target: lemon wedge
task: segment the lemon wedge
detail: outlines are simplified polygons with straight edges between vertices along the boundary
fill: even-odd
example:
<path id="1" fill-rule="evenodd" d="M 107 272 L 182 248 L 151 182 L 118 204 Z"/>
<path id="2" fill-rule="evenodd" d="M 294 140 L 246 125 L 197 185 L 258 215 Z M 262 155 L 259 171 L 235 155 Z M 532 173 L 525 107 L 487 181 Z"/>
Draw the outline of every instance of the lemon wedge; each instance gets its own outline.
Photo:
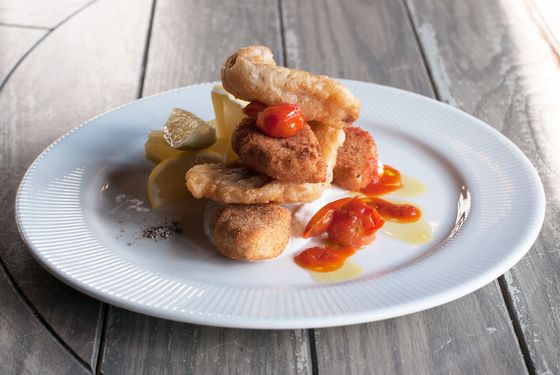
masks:
<path id="1" fill-rule="evenodd" d="M 163 131 L 159 130 L 154 130 L 149 133 L 148 138 L 145 144 L 145 157 L 149 160 L 157 164 L 168 158 L 181 154 L 184 151 L 177 150 L 168 145 L 163 136 Z"/>
<path id="2" fill-rule="evenodd" d="M 226 91 L 221 84 L 217 84 L 212 87 L 211 96 L 214 110 L 217 124 L 217 137 L 225 137 L 231 134 L 237 125 L 245 116 L 242 110 L 249 102 L 235 98 L 234 96 Z"/>
<path id="3" fill-rule="evenodd" d="M 213 144 L 216 140 L 216 129 L 208 123 L 192 113 L 178 108 L 174 108 L 163 128 L 163 135 L 166 142 L 173 148 L 181 150 L 191 150 L 207 148 Z"/>
<path id="4" fill-rule="evenodd" d="M 224 156 L 224 161 L 229 162 L 239 159 L 231 147 L 231 138 L 234 130 L 239 123 L 245 116 L 242 109 L 249 103 L 245 101 L 237 99 L 232 95 L 223 89 L 222 85 L 215 85 L 212 90 L 211 95 L 213 105 L 216 118 L 216 130 L 217 142 L 208 149 Z"/>
<path id="5" fill-rule="evenodd" d="M 171 202 L 182 201 L 193 198 L 185 186 L 185 173 L 193 166 L 199 164 L 217 162 L 222 160 L 221 156 L 213 152 L 202 150 L 204 151 L 185 151 L 173 157 L 166 159 L 160 163 L 153 169 L 148 178 L 147 183 L 148 199 L 151 205 L 154 209 Z"/>

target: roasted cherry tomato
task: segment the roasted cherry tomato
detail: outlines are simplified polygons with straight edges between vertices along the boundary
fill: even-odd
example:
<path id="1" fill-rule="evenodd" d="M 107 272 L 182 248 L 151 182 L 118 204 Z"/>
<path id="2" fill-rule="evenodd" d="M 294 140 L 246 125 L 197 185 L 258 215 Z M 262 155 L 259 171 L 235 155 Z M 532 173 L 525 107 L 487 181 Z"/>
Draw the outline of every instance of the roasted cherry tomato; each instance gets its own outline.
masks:
<path id="1" fill-rule="evenodd" d="M 342 247 L 343 248 L 329 247 L 315 247 L 304 250 L 294 258 L 295 263 L 303 268 L 318 272 L 330 272 L 341 268 L 344 264 L 345 260 L 356 252 L 356 250 L 352 248 Z"/>
<path id="2" fill-rule="evenodd" d="M 259 113 L 266 109 L 267 105 L 259 101 L 255 100 L 253 101 L 252 101 L 243 109 L 243 113 L 249 117 L 252 118 L 256 119 L 257 118 Z"/>
<path id="3" fill-rule="evenodd" d="M 266 107 L 263 111 L 258 114 L 257 119 L 257 125 L 266 135 L 277 138 L 289 138 L 301 131 L 305 123 L 305 120 L 298 105 L 294 104 L 281 103 Z"/>
<path id="4" fill-rule="evenodd" d="M 374 208 L 365 204 L 360 198 L 356 197 L 334 212 L 331 222 L 327 230 L 329 240 L 341 246 L 346 246 L 358 248 L 362 247 L 370 243 L 373 239 L 375 232 L 384 225 L 384 220 Z"/>
<path id="5" fill-rule="evenodd" d="M 329 203 L 320 209 L 310 220 L 307 225 L 303 234 L 304 238 L 314 237 L 326 232 L 332 221 L 334 211 L 340 208 L 353 199 L 351 198 L 344 198 Z"/>

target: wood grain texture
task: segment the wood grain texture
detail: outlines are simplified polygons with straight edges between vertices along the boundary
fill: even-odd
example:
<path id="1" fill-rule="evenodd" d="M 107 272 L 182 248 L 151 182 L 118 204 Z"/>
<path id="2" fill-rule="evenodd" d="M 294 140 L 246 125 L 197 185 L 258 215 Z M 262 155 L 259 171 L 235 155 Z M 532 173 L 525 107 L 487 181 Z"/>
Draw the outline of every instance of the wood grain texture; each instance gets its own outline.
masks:
<path id="1" fill-rule="evenodd" d="M 122 0 L 118 2 L 103 0 L 94 4 L 54 31 L 25 59 L 7 82 L 0 94 L 0 107 L 4 113 L 0 117 L 0 165 L 2 178 L 0 182 L 1 226 L 4 230 L 0 254 L 10 273 L 31 304 L 59 336 L 90 366 L 94 367 L 98 347 L 100 303 L 75 291 L 53 278 L 32 259 L 21 240 L 14 221 L 14 202 L 17 185 L 31 162 L 42 150 L 63 133 L 92 116 L 135 98 L 141 67 L 150 10 L 151 1 Z"/>
<path id="2" fill-rule="evenodd" d="M 370 3 L 363 1 L 352 0 L 345 4 L 332 1 L 323 2 L 315 0 L 303 2 L 291 0 L 282 0 L 286 54 L 288 66 L 307 69 L 319 74 L 325 74 L 335 77 L 363 80 L 414 91 L 423 95 L 433 96 L 433 91 L 411 28 L 407 20 L 406 14 L 398 2 L 380 1 Z"/>
<path id="3" fill-rule="evenodd" d="M 489 373 L 512 374 L 525 373 L 526 369 L 497 281 L 474 293 L 448 304 L 426 311 L 408 316 L 375 323 L 327 329 L 315 330 L 317 360 L 319 373 L 335 374 L 344 373 L 371 373 L 388 374 Z M 406 10 L 401 3 L 393 1 L 362 2 L 358 1 L 335 2 L 283 0 L 283 16 L 286 39 L 288 65 L 332 75 L 382 83 L 433 96 L 429 78 L 424 68 L 412 28 L 408 20 Z"/>
<path id="4" fill-rule="evenodd" d="M 8 24 L 52 28 L 92 0 L 54 0 L 50 1 L 32 0 L 2 0 L 0 3 L 0 23 L 4 23 Z"/>
<path id="5" fill-rule="evenodd" d="M 529 364 L 534 373 L 545 374 L 560 373 L 560 220 L 560 126 L 560 61 L 527 2 L 501 0 L 497 2 L 475 1 L 460 3 L 450 1 L 410 0 L 411 10 L 438 89 L 443 99 L 484 120 L 507 136 L 526 154 L 538 171 L 545 189 L 547 207 L 544 225 L 536 242 L 528 254 L 509 272 L 505 273 L 505 281 L 520 331 L 529 352 Z M 469 17 L 458 17 L 462 13 Z"/>
<path id="6" fill-rule="evenodd" d="M 47 31 L 43 30 L 31 29 L 3 26 L 0 25 L 0 44 L 1 48 L 0 59 L 0 87 L 9 73 L 17 63 L 32 47 L 39 39 L 45 35 Z"/>
<path id="7" fill-rule="evenodd" d="M 282 63 L 280 24 L 277 5 L 274 0 L 260 1 L 253 0 L 231 3 L 225 0 L 215 1 L 202 4 L 198 1 L 161 0 L 157 3 L 144 85 L 144 96 L 190 84 L 219 80 L 221 67 L 226 58 L 240 47 L 253 44 L 264 44 L 269 46 Z"/>
<path id="8" fill-rule="evenodd" d="M 36 318 L 14 290 L 2 268 L 0 268 L 0 313 L 0 374 L 88 374 L 89 372 L 81 363 L 68 353 Z"/>
<path id="9" fill-rule="evenodd" d="M 305 331 L 265 331 L 226 329 L 193 325 L 152 318 L 112 307 L 107 332 L 102 370 L 103 374 L 138 374 L 143 373 L 166 374 L 193 373 L 200 374 L 310 374 L 307 338 Z"/>
<path id="10" fill-rule="evenodd" d="M 152 318 L 118 309 L 111 309 L 106 336 L 101 371 L 106 374 L 170 373 L 231 374 L 307 374 L 311 372 L 311 363 L 306 331 L 252 331 L 205 327 L 179 323 Z M 240 2 L 232 2 L 224 0 L 208 2 L 174 0 L 160 1 L 156 5 L 144 89 L 146 95 L 190 84 L 218 80 L 221 66 L 226 57 L 241 46 L 258 43 L 268 45 L 282 59 L 278 6 L 276 2 L 255 0 Z"/>

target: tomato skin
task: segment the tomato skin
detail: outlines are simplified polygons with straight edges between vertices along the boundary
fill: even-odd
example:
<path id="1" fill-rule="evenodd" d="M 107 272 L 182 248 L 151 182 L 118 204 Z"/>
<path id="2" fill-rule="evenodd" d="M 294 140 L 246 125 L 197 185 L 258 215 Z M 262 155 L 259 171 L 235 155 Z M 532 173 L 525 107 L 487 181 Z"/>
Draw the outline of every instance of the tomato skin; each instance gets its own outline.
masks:
<path id="1" fill-rule="evenodd" d="M 308 238 L 317 236 L 327 231 L 328 228 L 332 222 L 333 215 L 335 211 L 343 206 L 347 203 L 353 199 L 351 198 L 343 198 L 329 203 L 323 207 L 311 218 L 306 227 L 303 234 L 303 238 Z"/>
<path id="2" fill-rule="evenodd" d="M 331 224 L 327 230 L 329 240 L 341 246 L 346 246 L 360 248 L 370 243 L 373 239 L 376 231 L 384 225 L 384 220 L 377 212 L 374 208 L 366 204 L 360 198 L 355 197 L 338 210 L 334 212 Z"/>
<path id="3" fill-rule="evenodd" d="M 243 109 L 243 113 L 249 117 L 249 118 L 253 118 L 255 119 L 257 118 L 259 113 L 263 111 L 267 108 L 267 105 L 259 101 L 255 100 L 253 100 Z"/>
<path id="4" fill-rule="evenodd" d="M 361 224 L 358 218 L 351 216 L 341 215 L 337 212 L 338 215 L 335 215 L 336 220 L 334 220 L 328 230 L 328 238 L 335 243 L 345 246 L 360 248 L 370 243 L 373 239 L 374 233 L 367 235 L 360 234 L 360 228 Z"/>
<path id="5" fill-rule="evenodd" d="M 257 125 L 266 135 L 277 138 L 289 138 L 301 131 L 305 123 L 305 119 L 301 112 L 299 105 L 295 104 L 281 103 L 266 107 L 262 112 L 258 113 L 257 120 Z"/>

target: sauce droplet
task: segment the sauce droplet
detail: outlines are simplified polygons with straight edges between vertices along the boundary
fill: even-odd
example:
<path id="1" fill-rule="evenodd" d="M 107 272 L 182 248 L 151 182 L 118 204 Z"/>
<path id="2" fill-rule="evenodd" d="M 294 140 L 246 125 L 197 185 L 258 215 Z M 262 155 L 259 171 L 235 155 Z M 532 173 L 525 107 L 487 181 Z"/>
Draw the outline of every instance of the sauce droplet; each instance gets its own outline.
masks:
<path id="1" fill-rule="evenodd" d="M 403 174 L 402 179 L 403 188 L 396 190 L 392 194 L 393 196 L 404 197 L 416 197 L 424 194 L 426 190 L 426 186 L 420 181 L 414 178 L 404 175 Z"/>
<path id="2" fill-rule="evenodd" d="M 294 260 L 300 267 L 317 272 L 331 272 L 340 269 L 344 264 L 347 258 L 355 253 L 356 249 L 347 247 L 337 248 L 326 246 L 324 247 L 315 247 L 309 248 L 296 255 Z"/>
<path id="3" fill-rule="evenodd" d="M 412 204 L 404 203 L 397 203 L 375 197 L 368 197 L 363 199 L 367 204 L 375 208 L 378 213 L 385 219 L 401 223 L 409 223 L 418 221 L 422 214 L 420 209 Z"/>
<path id="4" fill-rule="evenodd" d="M 400 172 L 394 168 L 388 165 L 383 165 L 383 173 L 375 178 L 368 186 L 361 191 L 364 194 L 368 196 L 376 196 L 386 194 L 397 190 L 402 188 L 403 184 Z"/>
<path id="5" fill-rule="evenodd" d="M 384 233 L 396 239 L 410 244 L 417 245 L 425 244 L 433 239 L 433 234 L 432 229 L 426 221 L 422 220 L 416 222 L 404 224 L 389 221 L 385 223 L 381 230 Z"/>
<path id="6" fill-rule="evenodd" d="M 356 278 L 362 275 L 364 271 L 359 265 L 351 261 L 347 261 L 340 269 L 330 272 L 316 272 L 310 271 L 311 276 L 314 281 L 325 283 L 331 283 L 351 280 Z"/>

